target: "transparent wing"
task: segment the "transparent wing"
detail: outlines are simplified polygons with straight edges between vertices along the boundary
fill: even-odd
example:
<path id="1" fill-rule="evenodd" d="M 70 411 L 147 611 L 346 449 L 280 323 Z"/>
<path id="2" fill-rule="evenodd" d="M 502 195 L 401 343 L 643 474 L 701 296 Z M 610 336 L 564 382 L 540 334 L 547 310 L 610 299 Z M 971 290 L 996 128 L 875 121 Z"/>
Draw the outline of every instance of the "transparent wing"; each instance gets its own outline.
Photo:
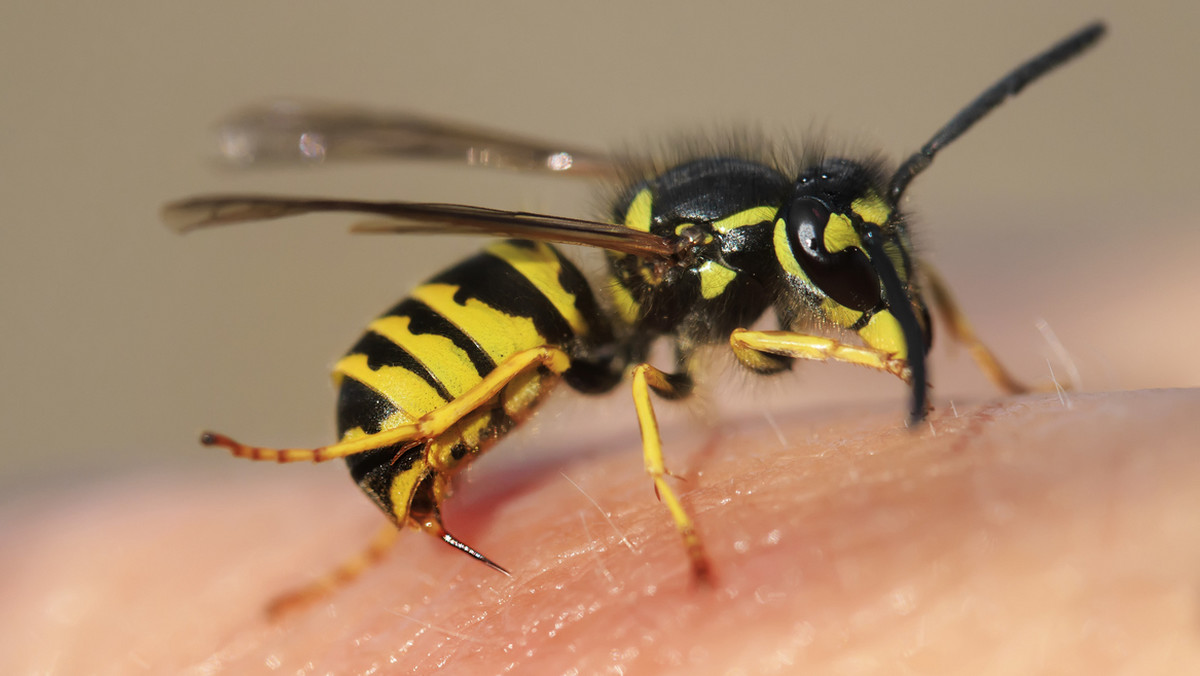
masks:
<path id="1" fill-rule="evenodd" d="M 219 146 L 222 157 L 235 164 L 294 164 L 370 158 L 397 158 L 411 160 L 439 160 L 461 162 L 468 165 L 566 174 L 580 176 L 612 176 L 629 163 L 627 159 L 600 152 L 437 119 L 413 113 L 378 111 L 360 107 L 287 100 L 278 100 L 237 111 L 218 124 Z"/>
<path id="2" fill-rule="evenodd" d="M 389 233 L 455 233 L 528 238 L 551 242 L 586 245 L 630 254 L 645 258 L 670 258 L 687 246 L 683 242 L 631 229 L 617 224 L 523 212 L 507 211 L 466 205 L 283 197 L 250 195 L 212 195 L 195 197 L 167 204 L 162 211 L 162 220 L 181 233 L 205 227 L 273 219 L 319 212 L 343 212 L 369 215 L 373 218 L 355 227 L 358 232 Z"/>

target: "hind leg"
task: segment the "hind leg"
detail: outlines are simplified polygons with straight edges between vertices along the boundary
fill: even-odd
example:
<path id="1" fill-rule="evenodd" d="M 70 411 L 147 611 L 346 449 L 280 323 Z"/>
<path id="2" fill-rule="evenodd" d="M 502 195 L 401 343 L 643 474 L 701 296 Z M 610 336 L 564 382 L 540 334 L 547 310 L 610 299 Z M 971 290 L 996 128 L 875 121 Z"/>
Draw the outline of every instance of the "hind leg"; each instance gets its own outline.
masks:
<path id="1" fill-rule="evenodd" d="M 388 523 L 374 536 L 365 549 L 347 560 L 325 575 L 300 588 L 283 594 L 273 599 L 267 607 L 267 614 L 274 621 L 290 613 L 308 606 L 358 578 L 361 574 L 384 558 L 398 537 L 399 531 L 394 524 Z"/>

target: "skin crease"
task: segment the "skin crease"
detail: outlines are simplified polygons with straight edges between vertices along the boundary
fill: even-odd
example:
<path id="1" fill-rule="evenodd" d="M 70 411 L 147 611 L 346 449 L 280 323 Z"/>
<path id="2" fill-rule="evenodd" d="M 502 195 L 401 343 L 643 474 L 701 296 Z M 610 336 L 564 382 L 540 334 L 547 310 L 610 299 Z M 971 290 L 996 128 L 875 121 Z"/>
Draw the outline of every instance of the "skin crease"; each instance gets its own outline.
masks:
<path id="1" fill-rule="evenodd" d="M 727 424 L 694 425 L 661 404 L 668 463 L 684 478 L 677 485 L 704 538 L 716 574 L 712 588 L 694 586 L 676 533 L 643 474 L 628 390 L 594 409 L 585 397 L 558 414 L 548 407 L 508 447 L 536 446 L 547 452 L 497 451 L 467 475 L 444 515 L 452 532 L 513 571 L 509 579 L 421 534 L 406 531 L 390 556 L 353 583 L 310 608 L 269 623 L 263 609 L 274 596 L 309 581 L 364 546 L 382 519 L 337 466 L 279 466 L 216 457 L 217 476 L 165 472 L 9 502 L 0 509 L 0 673 L 536 673 L 932 673 L 1200 673 L 1200 454 L 1199 389 L 950 398 L 956 376 L 972 367 L 962 358 L 951 366 L 935 362 L 934 410 L 926 427 L 905 431 L 903 389 L 887 377 L 847 367 L 812 365 L 767 387 L 769 395 L 810 392 L 765 416 L 753 406 L 720 406 Z M 1195 382 L 1195 365 L 1164 350 L 1122 352 L 1119 344 L 1151 341 L 1132 325 L 1119 335 L 1097 334 L 1078 354 L 1118 355 L 1104 364 L 1153 374 L 1156 364 L 1183 382 Z M 1104 276 L 1079 274 L 1087 290 L 1059 287 L 1065 299 L 1105 296 L 1115 307 L 1144 296 L 1094 286 Z M 1185 278 L 1190 267 L 1165 264 L 1158 249 L 1120 252 L 1137 269 Z M 824 385 L 850 379 L 879 392 L 843 405 L 828 402 Z M 1145 301 L 1146 316 L 1165 316 L 1173 300 L 1164 294 Z M 1055 321 L 1060 336 L 1090 323 L 1068 316 Z M 985 294 L 967 307 L 996 308 Z M 997 346 L 1016 342 L 981 330 Z M 1155 288 L 1185 288 L 1157 278 Z M 579 435 L 586 421 L 601 432 Z"/>

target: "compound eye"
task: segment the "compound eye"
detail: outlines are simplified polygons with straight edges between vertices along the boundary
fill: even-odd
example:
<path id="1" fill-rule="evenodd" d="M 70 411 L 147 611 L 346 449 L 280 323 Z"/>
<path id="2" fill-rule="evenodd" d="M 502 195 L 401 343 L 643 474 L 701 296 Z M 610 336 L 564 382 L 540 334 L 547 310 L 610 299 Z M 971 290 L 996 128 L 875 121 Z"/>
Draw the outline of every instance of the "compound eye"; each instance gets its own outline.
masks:
<path id="1" fill-rule="evenodd" d="M 788 211 L 787 228 L 792 250 L 800 266 L 819 290 L 843 306 L 860 311 L 870 310 L 881 304 L 880 282 L 867 256 L 858 245 L 844 246 L 848 240 L 859 241 L 846 217 L 831 214 L 829 209 L 820 201 L 810 198 L 798 198 L 793 201 Z M 829 240 L 836 242 L 840 248 L 831 252 L 828 245 Z"/>

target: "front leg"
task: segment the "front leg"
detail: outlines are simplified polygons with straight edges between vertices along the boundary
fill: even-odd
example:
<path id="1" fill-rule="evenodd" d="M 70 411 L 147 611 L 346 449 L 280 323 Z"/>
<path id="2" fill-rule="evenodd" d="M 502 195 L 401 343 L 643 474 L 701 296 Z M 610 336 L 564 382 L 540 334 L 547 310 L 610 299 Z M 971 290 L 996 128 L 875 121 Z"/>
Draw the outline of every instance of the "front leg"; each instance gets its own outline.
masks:
<path id="1" fill-rule="evenodd" d="M 632 373 L 632 394 L 641 432 L 645 469 L 652 479 L 658 496 L 667 507 L 683 539 L 696 579 L 707 581 L 712 571 L 701 540 L 695 529 L 694 522 L 665 478 L 672 475 L 665 467 L 660 433 L 650 396 L 651 390 L 667 399 L 677 399 L 687 396 L 693 389 L 692 379 L 684 372 L 669 375 L 648 363 L 641 363 L 634 367 Z"/>
<path id="2" fill-rule="evenodd" d="M 912 402 L 908 423 L 910 427 L 921 421 L 927 413 L 926 386 L 923 371 L 915 378 L 909 362 L 901 354 L 877 348 L 848 345 L 834 339 L 807 335 L 786 331 L 755 331 L 736 329 L 730 334 L 730 343 L 736 357 L 744 365 L 759 372 L 775 372 L 784 360 L 796 358 L 820 361 L 832 361 L 858 365 L 894 375 L 910 385 L 912 392 Z"/>
<path id="3" fill-rule="evenodd" d="M 796 358 L 819 361 L 833 361 L 863 366 L 894 375 L 907 383 L 911 383 L 912 375 L 907 361 L 892 353 L 873 348 L 848 345 L 833 339 L 782 331 L 754 331 L 736 328 L 730 335 L 730 343 L 737 359 L 744 365 L 757 372 L 773 372 L 778 370 L 779 357 Z"/>

